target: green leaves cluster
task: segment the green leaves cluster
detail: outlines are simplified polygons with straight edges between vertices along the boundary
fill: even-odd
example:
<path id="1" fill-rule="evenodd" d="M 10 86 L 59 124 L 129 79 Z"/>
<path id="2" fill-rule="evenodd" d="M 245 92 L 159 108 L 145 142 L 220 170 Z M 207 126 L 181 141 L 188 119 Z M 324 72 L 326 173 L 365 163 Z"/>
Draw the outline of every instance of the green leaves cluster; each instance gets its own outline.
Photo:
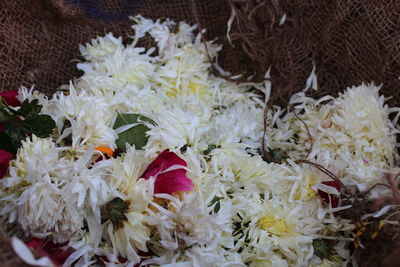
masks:
<path id="1" fill-rule="evenodd" d="M 118 134 L 118 138 L 116 142 L 117 147 L 122 151 L 126 151 L 126 143 L 132 145 L 134 144 L 136 149 L 141 149 L 147 144 L 148 140 L 146 133 L 150 129 L 142 122 L 148 122 L 155 125 L 154 121 L 140 114 L 126 113 L 128 114 L 119 114 L 112 129 L 117 129 L 124 126 L 131 124 L 138 124 Z"/>
<path id="2" fill-rule="evenodd" d="M 329 256 L 334 245 L 331 240 L 318 239 L 314 239 L 316 240 L 313 240 L 313 246 L 315 255 L 316 255 L 322 259 L 326 258 Z"/>
<path id="3" fill-rule="evenodd" d="M 3 98 L 0 98 L 0 123 L 2 128 L 0 131 L 0 149 L 6 150 L 16 155 L 17 149 L 21 146 L 21 142 L 28 136 L 32 134 L 36 135 L 38 137 L 44 138 L 49 137 L 55 127 L 55 123 L 49 115 L 43 114 L 39 114 L 42 108 L 37 99 L 35 99 L 30 102 L 26 99 L 22 104 L 19 110 L 17 110 L 7 105 Z"/>

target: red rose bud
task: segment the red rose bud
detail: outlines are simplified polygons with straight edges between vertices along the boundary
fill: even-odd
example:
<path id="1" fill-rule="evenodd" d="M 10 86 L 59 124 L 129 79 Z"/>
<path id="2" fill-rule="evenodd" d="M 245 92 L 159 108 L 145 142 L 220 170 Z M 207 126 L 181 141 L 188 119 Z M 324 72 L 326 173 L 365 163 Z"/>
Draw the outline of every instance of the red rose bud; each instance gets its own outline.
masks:
<path id="1" fill-rule="evenodd" d="M 8 171 L 9 166 L 9 162 L 14 158 L 14 155 L 9 152 L 4 150 L 0 150 L 0 178 L 3 178 Z"/>
<path id="2" fill-rule="evenodd" d="M 319 190 L 318 189 L 318 193 L 321 198 L 324 202 L 328 204 L 330 203 L 332 207 L 333 208 L 334 208 L 338 207 L 339 203 L 339 196 L 338 196 L 334 194 L 330 194 L 326 192 Z M 335 181 L 322 181 L 321 183 L 325 185 L 330 186 L 335 188 L 339 191 L 341 186 L 339 182 Z"/>
<path id="3" fill-rule="evenodd" d="M 13 91 L 0 92 L 0 96 L 3 97 L 3 98 L 8 105 L 13 107 L 20 106 L 20 102 L 17 98 L 18 94 L 18 91 L 16 90 L 11 90 Z"/>
<path id="4" fill-rule="evenodd" d="M 152 162 L 150 164 L 142 175 L 145 179 L 149 179 L 151 177 L 155 177 L 154 190 L 154 194 L 161 193 L 172 194 L 173 192 L 182 191 L 192 191 L 194 187 L 192 180 L 186 176 L 186 169 L 182 168 L 179 168 L 179 166 L 185 167 L 187 166 L 186 162 L 175 153 L 171 152 L 167 149 L 165 150 Z M 166 170 L 174 166 L 177 168 L 166 172 Z"/>
<path id="5" fill-rule="evenodd" d="M 74 252 L 73 248 L 67 246 L 67 243 L 59 244 L 55 244 L 50 240 L 45 240 L 34 238 L 25 244 L 27 245 L 27 246 L 35 251 L 39 256 L 43 257 L 47 257 L 51 260 L 54 265 L 58 266 L 62 266 L 69 256 Z"/>

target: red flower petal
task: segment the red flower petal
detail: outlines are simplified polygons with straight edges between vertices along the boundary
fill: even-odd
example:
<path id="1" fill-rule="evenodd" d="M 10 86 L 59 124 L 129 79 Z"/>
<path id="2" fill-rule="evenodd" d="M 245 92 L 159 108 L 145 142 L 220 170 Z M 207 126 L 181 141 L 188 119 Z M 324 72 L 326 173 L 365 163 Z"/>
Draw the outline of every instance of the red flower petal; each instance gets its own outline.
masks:
<path id="1" fill-rule="evenodd" d="M 154 192 L 155 194 L 162 193 L 171 194 L 178 191 L 192 191 L 194 187 L 194 185 L 191 179 L 186 176 L 186 171 L 182 172 L 182 170 L 176 170 L 164 173 L 163 173 L 157 176 L 157 177 L 154 184 Z"/>
<path id="2" fill-rule="evenodd" d="M 9 162 L 14 158 L 14 155 L 9 152 L 4 150 L 0 150 L 0 178 L 3 178 L 4 176 L 8 171 L 9 166 Z"/>
<path id="3" fill-rule="evenodd" d="M 30 241 L 26 243 L 28 247 L 33 249 L 39 256 L 43 257 L 47 257 L 57 266 L 62 266 L 62 265 L 70 255 L 74 252 L 73 248 L 69 247 L 67 247 L 67 243 L 57 244 L 54 243 L 50 240 L 45 240 L 34 238 L 30 240 Z"/>
<path id="4" fill-rule="evenodd" d="M 341 186 L 339 183 L 340 182 L 334 181 L 322 181 L 321 183 L 335 188 L 339 191 Z"/>
<path id="5" fill-rule="evenodd" d="M 152 162 L 150 164 L 147 168 L 144 173 L 144 178 L 148 180 L 151 176 L 155 176 L 158 173 L 165 170 L 174 165 L 181 165 L 185 167 L 187 166 L 186 162 L 184 160 L 174 153 L 169 151 L 170 150 L 166 149 Z"/>
<path id="6" fill-rule="evenodd" d="M 41 246 L 43 242 L 41 239 L 34 238 L 32 239 L 28 242 L 25 244 L 30 248 L 35 249 Z"/>
<path id="7" fill-rule="evenodd" d="M 175 153 L 171 152 L 167 149 L 162 152 L 147 168 L 142 176 L 146 179 L 148 179 L 151 177 L 156 177 L 154 188 L 154 193 L 165 193 L 170 194 L 174 192 L 181 191 L 189 191 L 193 190 L 194 186 L 192 180 L 186 176 L 186 169 L 175 169 L 170 171 L 162 172 L 173 166 L 180 166 L 185 167 L 187 166 L 186 162 Z"/>
<path id="8" fill-rule="evenodd" d="M 321 198 L 324 202 L 328 204 L 331 203 L 332 208 L 334 208 L 338 207 L 339 203 L 339 196 L 333 194 L 329 194 L 323 191 L 319 190 L 318 189 L 318 193 Z M 339 191 L 341 186 L 337 181 L 322 181 L 321 183 L 335 188 Z"/>
<path id="9" fill-rule="evenodd" d="M 4 98 L 5 101 L 8 105 L 13 107 L 20 106 L 20 102 L 17 98 L 18 94 L 18 91 L 16 90 L 13 90 L 5 92 L 0 92 L 0 96 Z"/>

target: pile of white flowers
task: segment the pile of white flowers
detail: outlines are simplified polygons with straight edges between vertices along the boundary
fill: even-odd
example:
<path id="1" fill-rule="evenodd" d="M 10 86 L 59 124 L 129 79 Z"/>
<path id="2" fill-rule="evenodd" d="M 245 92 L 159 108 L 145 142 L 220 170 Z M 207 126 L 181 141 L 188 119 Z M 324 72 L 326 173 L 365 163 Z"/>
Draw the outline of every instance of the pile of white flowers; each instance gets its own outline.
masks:
<path id="1" fill-rule="evenodd" d="M 354 224 L 335 214 L 350 207 L 329 200 L 339 199 L 339 190 L 325 181 L 333 181 L 331 177 L 311 165 L 298 161 L 306 159 L 322 166 L 336 175 L 344 185 L 364 191 L 377 183 L 385 182 L 383 178 L 386 173 L 395 172 L 397 120 L 391 121 L 388 114 L 399 110 L 387 108 L 377 86 L 366 85 L 350 88 L 336 98 L 329 96 L 319 99 L 308 98 L 303 92 L 292 96 L 289 110 L 274 105 L 266 111 L 271 84 L 238 83 L 215 76 L 211 71 L 209 57 L 215 59 L 221 47 L 212 42 L 207 42 L 207 50 L 194 26 L 183 23 L 153 21 L 139 16 L 133 18 L 135 35 L 131 44 L 125 44 L 111 33 L 79 47 L 85 61 L 76 66 L 85 73 L 64 92 L 58 92 L 50 99 L 38 92 L 21 88 L 18 95 L 20 102 L 37 99 L 42 107 L 41 114 L 49 114 L 57 126 L 49 138 L 27 137 L 18 150 L 15 160 L 11 161 L 8 174 L 0 182 L 0 214 L 3 227 L 24 233 L 24 237 L 52 241 L 72 250 L 64 265 L 87 266 L 102 262 L 111 266 L 157 265 L 168 266 L 339 266 L 353 260 L 349 246 L 354 240 Z M 166 172 L 179 173 L 192 181 L 190 189 L 167 193 L 157 188 L 157 175 L 144 176 L 149 166 L 165 151 L 181 159 L 182 164 L 173 163 Z M 122 134 L 145 128 L 145 144 L 132 143 L 120 144 Z M 157 44 L 156 48 L 147 49 L 137 46 L 138 40 L 149 34 Z M 137 121 L 115 126 L 127 114 L 140 116 Z M 387 187 L 376 187 L 371 193 L 371 198 L 388 191 Z M 265 152 L 275 162 L 266 162 L 260 152 Z M 266 100 L 257 91 L 264 92 Z"/>

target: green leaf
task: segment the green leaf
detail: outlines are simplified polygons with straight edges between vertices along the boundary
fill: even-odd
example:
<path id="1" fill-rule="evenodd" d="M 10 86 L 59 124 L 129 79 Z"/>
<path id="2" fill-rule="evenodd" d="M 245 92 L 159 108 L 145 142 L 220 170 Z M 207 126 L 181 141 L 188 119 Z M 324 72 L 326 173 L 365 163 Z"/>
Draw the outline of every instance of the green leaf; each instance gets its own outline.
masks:
<path id="1" fill-rule="evenodd" d="M 43 138 L 49 137 L 55 127 L 55 123 L 51 117 L 51 116 L 43 114 L 44 115 L 38 115 L 29 117 L 23 121 L 23 126 L 26 131 L 35 135 L 38 137 Z"/>
<path id="2" fill-rule="evenodd" d="M 328 257 L 333 246 L 332 242 L 328 241 L 330 240 L 318 239 L 314 239 L 313 242 L 314 251 L 315 255 L 316 255 L 322 259 L 326 258 Z"/>
<path id="3" fill-rule="evenodd" d="M 10 137 L 10 136 L 3 132 L 0 132 L 0 149 L 5 150 L 15 155 L 17 151 L 17 147 L 14 143 Z"/>
<path id="4" fill-rule="evenodd" d="M 134 144 L 137 149 L 142 149 L 146 145 L 148 141 L 148 137 L 146 136 L 146 132 L 150 129 L 143 124 L 139 124 L 139 125 L 132 127 L 125 131 L 118 134 L 118 138 L 116 141 L 116 146 L 123 151 L 127 150 L 125 144 L 127 143 L 131 145 Z M 123 126 L 135 123 L 139 123 L 144 121 L 155 125 L 154 121 L 140 114 L 119 114 L 116 120 L 113 129 L 117 129 Z"/>
<path id="5" fill-rule="evenodd" d="M 38 115 L 42 108 L 42 105 L 39 105 L 37 99 L 35 99 L 30 102 L 29 101 L 27 98 L 22 104 L 20 109 L 19 112 L 25 117 L 33 117 Z"/>
<path id="6" fill-rule="evenodd" d="M 207 146 L 209 147 L 204 151 L 204 155 L 208 155 L 211 151 L 219 147 L 214 144 L 212 144 Z"/>
<path id="7" fill-rule="evenodd" d="M 4 142 L 8 142 L 8 144 L 5 143 L 1 145 L 3 146 L 5 151 L 6 150 L 10 152 L 15 154 L 17 149 L 21 146 L 21 141 L 25 139 L 26 135 L 25 131 L 24 130 L 21 126 L 22 125 L 22 121 L 18 118 L 14 118 L 14 120 L 6 122 L 4 126 L 4 130 L 2 133 L 2 139 Z"/>
<path id="8" fill-rule="evenodd" d="M 0 120 L 4 125 L 4 131 L 0 133 L 0 148 L 15 154 L 20 146 L 22 141 L 31 133 L 39 137 L 44 138 L 48 137 L 52 132 L 53 128 L 55 127 L 55 123 L 49 115 L 39 115 L 43 105 L 39 105 L 37 99 L 35 99 L 30 102 L 26 99 L 22 104 L 20 110 L 15 110 L 7 105 L 4 100 L 5 99 L 0 98 Z M 22 116 L 26 119 L 21 119 Z"/>

